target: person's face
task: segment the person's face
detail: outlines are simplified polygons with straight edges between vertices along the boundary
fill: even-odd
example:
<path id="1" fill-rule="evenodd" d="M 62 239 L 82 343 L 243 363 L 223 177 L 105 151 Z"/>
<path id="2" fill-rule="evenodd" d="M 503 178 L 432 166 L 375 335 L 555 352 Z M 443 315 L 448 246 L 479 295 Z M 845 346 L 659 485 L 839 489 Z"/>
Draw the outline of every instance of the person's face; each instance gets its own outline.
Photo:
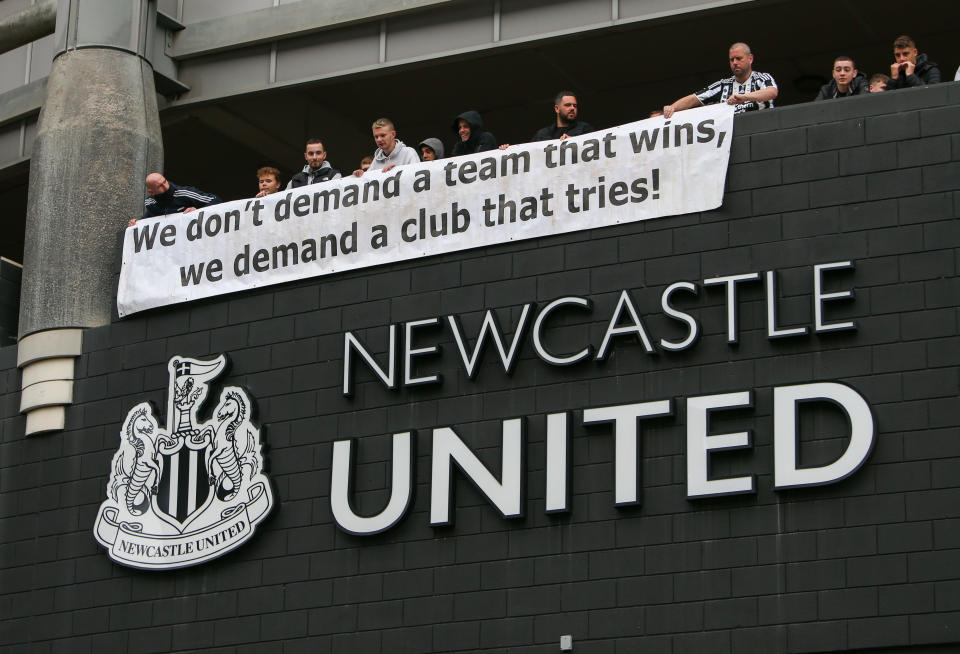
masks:
<path id="1" fill-rule="evenodd" d="M 459 119 L 457 123 L 458 127 L 458 134 L 462 141 L 466 141 L 470 139 L 471 133 L 471 129 L 469 123 L 463 119 Z"/>
<path id="2" fill-rule="evenodd" d="M 387 153 L 391 152 L 395 143 L 396 135 L 395 131 L 384 126 L 384 127 L 373 128 L 373 136 L 377 147 Z"/>
<path id="3" fill-rule="evenodd" d="M 577 119 L 578 111 L 578 105 L 576 97 L 572 96 L 563 96 L 561 99 L 560 104 L 555 105 L 555 111 L 560 119 L 566 122 L 571 122 Z"/>
<path id="4" fill-rule="evenodd" d="M 876 81 L 870 85 L 869 89 L 870 93 L 875 93 L 882 92 L 886 90 L 886 82 L 882 81 Z"/>
<path id="5" fill-rule="evenodd" d="M 436 159 L 436 154 L 434 150 L 428 146 L 425 145 L 421 146 L 422 156 L 422 161 L 432 161 Z"/>
<path id="6" fill-rule="evenodd" d="M 321 167 L 326 158 L 326 153 L 322 144 L 320 143 L 313 144 L 307 144 L 304 156 L 307 163 L 312 170 L 317 169 Z"/>
<path id="7" fill-rule="evenodd" d="M 837 60 L 834 64 L 832 75 L 838 86 L 844 88 L 848 87 L 851 82 L 857 74 L 857 69 L 855 69 L 852 62 L 848 60 Z"/>
<path id="8" fill-rule="evenodd" d="M 279 181 L 274 174 L 260 175 L 258 179 L 259 185 L 259 191 L 271 194 L 277 192 L 280 187 Z"/>
<path id="9" fill-rule="evenodd" d="M 753 55 L 747 54 L 744 48 L 740 47 L 736 47 L 729 50 L 729 60 L 730 68 L 735 77 L 741 80 L 749 76 L 752 69 Z"/>
<path id="10" fill-rule="evenodd" d="M 365 160 L 361 162 L 361 170 L 365 171 L 369 169 L 371 165 L 372 162 L 368 160 Z"/>
<path id="11" fill-rule="evenodd" d="M 147 183 L 147 191 L 149 195 L 154 196 L 165 193 L 171 187 L 165 177 L 160 177 L 159 180 L 152 180 Z"/>
<path id="12" fill-rule="evenodd" d="M 916 48 L 903 47 L 905 48 L 895 48 L 894 53 L 895 62 L 899 64 L 907 63 L 908 62 L 916 66 L 916 62 L 918 51 Z"/>

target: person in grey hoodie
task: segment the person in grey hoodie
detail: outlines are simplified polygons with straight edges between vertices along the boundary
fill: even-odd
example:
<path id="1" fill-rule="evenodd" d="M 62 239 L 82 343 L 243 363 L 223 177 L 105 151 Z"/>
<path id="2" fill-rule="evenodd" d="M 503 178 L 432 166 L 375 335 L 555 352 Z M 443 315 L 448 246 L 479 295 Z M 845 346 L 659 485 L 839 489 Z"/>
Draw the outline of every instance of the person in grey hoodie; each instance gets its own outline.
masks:
<path id="1" fill-rule="evenodd" d="M 387 118 L 379 118 L 372 125 L 372 131 L 375 142 L 378 147 L 373 157 L 373 161 L 366 173 L 378 171 L 387 172 L 396 166 L 414 163 L 419 163 L 420 159 L 415 150 L 396 138 L 396 132 L 393 122 Z M 357 177 L 363 176 L 366 172 L 362 169 L 356 169 L 353 174 Z"/>
<path id="2" fill-rule="evenodd" d="M 444 158 L 444 147 L 440 139 L 433 137 L 422 140 L 417 146 L 421 153 L 423 161 L 430 161 Z"/>
<path id="3" fill-rule="evenodd" d="M 457 141 L 452 150 L 451 157 L 496 149 L 498 145 L 495 138 L 490 132 L 485 132 L 482 118 L 477 111 L 470 110 L 462 113 L 453 120 L 452 128 L 457 137 Z"/>

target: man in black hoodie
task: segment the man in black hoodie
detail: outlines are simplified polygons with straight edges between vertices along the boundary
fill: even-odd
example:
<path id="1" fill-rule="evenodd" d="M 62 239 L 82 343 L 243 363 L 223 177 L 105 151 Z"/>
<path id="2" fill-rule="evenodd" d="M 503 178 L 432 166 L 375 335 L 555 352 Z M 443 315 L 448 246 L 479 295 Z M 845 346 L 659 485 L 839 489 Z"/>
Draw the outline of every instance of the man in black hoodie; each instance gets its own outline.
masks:
<path id="1" fill-rule="evenodd" d="M 894 51 L 895 63 L 891 65 L 891 79 L 887 82 L 886 90 L 890 90 L 934 84 L 941 82 L 941 74 L 936 63 L 929 61 L 926 54 L 918 54 L 918 49 L 911 37 L 905 35 L 897 38 L 894 43 Z"/>
<path id="2" fill-rule="evenodd" d="M 832 73 L 833 79 L 830 83 L 822 86 L 815 100 L 823 100 L 869 93 L 867 82 L 865 76 L 857 70 L 854 60 L 848 56 L 838 56 L 834 62 Z"/>
<path id="3" fill-rule="evenodd" d="M 453 121 L 452 128 L 458 138 L 452 150 L 451 157 L 496 149 L 498 145 L 495 138 L 490 132 L 485 132 L 482 118 L 477 111 L 470 110 L 462 113 Z"/>

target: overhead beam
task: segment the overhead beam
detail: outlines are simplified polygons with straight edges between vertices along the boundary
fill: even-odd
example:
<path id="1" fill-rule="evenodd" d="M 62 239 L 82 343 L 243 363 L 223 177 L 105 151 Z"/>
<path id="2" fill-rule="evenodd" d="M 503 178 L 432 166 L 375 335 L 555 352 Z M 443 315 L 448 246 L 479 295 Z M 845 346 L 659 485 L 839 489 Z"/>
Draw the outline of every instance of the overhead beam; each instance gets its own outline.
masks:
<path id="1" fill-rule="evenodd" d="M 14 88 L 0 95 L 0 126 L 35 114 L 39 112 L 45 97 L 46 91 L 47 78 L 45 77 Z"/>
<path id="2" fill-rule="evenodd" d="M 450 4 L 459 0 L 302 0 L 298 2 L 188 24 L 183 30 L 171 35 L 171 43 L 167 52 L 172 59 L 180 60 L 273 41 L 303 36 L 325 30 L 373 20 L 434 6 Z"/>
<path id="3" fill-rule="evenodd" d="M 0 20 L 0 54 L 25 45 L 50 34 L 54 33 L 56 24 L 57 0 L 40 0 L 35 4 L 20 11 L 7 16 Z"/>

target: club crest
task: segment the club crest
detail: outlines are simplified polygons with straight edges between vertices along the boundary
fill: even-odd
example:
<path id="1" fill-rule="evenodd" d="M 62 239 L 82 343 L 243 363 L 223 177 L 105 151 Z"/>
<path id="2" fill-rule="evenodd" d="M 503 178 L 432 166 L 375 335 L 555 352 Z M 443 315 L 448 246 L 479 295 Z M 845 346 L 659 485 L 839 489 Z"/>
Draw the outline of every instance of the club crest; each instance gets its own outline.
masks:
<path id="1" fill-rule="evenodd" d="M 169 373 L 167 427 L 162 429 L 150 403 L 142 402 L 129 411 L 121 428 L 119 448 L 113 458 L 105 501 L 101 504 L 94 530 L 98 542 L 108 549 L 110 557 L 122 565 L 146 569 L 170 569 L 199 564 L 230 551 L 247 541 L 274 505 L 269 481 L 262 471 L 263 464 L 259 429 L 250 422 L 251 402 L 245 391 L 237 387 L 224 387 L 208 422 L 198 422 L 198 409 L 207 401 L 209 382 L 221 375 L 227 364 L 224 355 L 204 361 L 177 356 L 168 361 Z"/>

